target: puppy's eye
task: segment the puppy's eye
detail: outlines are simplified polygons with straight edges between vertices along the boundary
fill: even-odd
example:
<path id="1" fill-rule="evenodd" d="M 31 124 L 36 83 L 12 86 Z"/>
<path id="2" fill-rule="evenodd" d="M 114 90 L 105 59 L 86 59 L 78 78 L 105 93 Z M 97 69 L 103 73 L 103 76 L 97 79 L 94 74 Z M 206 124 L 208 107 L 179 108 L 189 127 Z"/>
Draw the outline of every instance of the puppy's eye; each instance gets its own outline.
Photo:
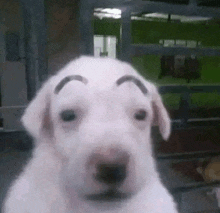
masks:
<path id="1" fill-rule="evenodd" d="M 76 115 L 74 111 L 72 110 L 67 110 L 63 111 L 60 115 L 61 119 L 66 122 L 68 122 L 72 121 L 76 119 Z"/>
<path id="2" fill-rule="evenodd" d="M 144 110 L 138 110 L 140 111 L 136 112 L 134 116 L 136 120 L 145 120 L 145 119 L 147 115 L 146 111 Z"/>

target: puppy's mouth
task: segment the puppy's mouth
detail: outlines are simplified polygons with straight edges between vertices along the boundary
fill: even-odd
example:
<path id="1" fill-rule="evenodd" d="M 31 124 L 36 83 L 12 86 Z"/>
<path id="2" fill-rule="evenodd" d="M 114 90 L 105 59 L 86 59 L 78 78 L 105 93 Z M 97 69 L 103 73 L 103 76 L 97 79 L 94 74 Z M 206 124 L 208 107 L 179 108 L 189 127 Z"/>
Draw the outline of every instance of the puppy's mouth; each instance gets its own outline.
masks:
<path id="1" fill-rule="evenodd" d="M 127 193 L 123 193 L 115 189 L 109 189 L 108 191 L 101 193 L 97 194 L 93 194 L 87 195 L 84 197 L 88 200 L 93 201 L 99 201 L 110 202 L 121 201 L 129 199 L 131 196 L 131 194 Z"/>

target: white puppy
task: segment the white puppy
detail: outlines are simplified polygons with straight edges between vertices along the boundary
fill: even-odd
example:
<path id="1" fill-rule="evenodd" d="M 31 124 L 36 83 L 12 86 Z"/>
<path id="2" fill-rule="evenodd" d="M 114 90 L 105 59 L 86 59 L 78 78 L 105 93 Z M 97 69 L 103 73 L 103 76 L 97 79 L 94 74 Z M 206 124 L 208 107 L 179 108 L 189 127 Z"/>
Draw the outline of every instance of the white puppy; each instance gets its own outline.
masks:
<path id="1" fill-rule="evenodd" d="M 57 74 L 47 81 L 27 108 L 22 119 L 23 125 L 35 140 L 35 147 L 32 159 L 10 189 L 5 201 L 3 212 L 8 213 L 131 213 L 177 213 L 176 206 L 171 196 L 162 184 L 157 173 L 151 149 L 151 125 L 157 124 L 164 139 L 168 139 L 170 132 L 170 120 L 155 86 L 139 75 L 129 64 L 112 59 L 105 58 L 82 57 L 70 63 Z"/>

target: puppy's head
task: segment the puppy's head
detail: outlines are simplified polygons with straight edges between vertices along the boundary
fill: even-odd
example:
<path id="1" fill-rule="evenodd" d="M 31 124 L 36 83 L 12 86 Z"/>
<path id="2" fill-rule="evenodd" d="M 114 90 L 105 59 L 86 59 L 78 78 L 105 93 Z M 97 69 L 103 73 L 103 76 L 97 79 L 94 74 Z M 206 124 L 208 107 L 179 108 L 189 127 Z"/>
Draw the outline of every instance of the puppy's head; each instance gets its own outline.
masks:
<path id="1" fill-rule="evenodd" d="M 129 198 L 139 191 L 144 186 L 157 178 L 151 151 L 150 129 L 152 125 L 157 124 L 164 139 L 168 139 L 170 132 L 170 122 L 169 117 L 155 86 L 151 83 L 145 80 L 128 64 L 117 60 L 104 58 L 81 57 L 81 58 L 69 64 L 55 76 L 48 80 L 25 111 L 22 121 L 25 127 L 36 139 L 36 143 L 50 143 L 53 148 L 66 160 L 63 169 L 60 173 L 62 186 L 69 197 L 76 194 L 84 200 L 93 201 L 107 201 L 124 200 Z"/>

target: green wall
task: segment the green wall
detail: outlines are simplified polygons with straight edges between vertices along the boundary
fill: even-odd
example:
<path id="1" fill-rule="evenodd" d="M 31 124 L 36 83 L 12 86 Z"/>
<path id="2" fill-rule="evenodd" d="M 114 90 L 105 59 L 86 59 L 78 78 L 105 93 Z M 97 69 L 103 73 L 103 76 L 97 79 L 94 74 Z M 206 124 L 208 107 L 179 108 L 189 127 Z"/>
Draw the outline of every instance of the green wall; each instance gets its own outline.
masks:
<path id="1" fill-rule="evenodd" d="M 132 21 L 132 35 L 133 43 L 142 44 L 159 44 L 159 39 L 170 39 L 193 40 L 201 41 L 203 47 L 220 47 L 220 29 L 219 25 L 196 24 L 184 23 L 178 23 L 151 21 L 138 21 Z M 159 85 L 175 84 L 180 85 L 186 84 L 185 79 L 176 79 L 169 76 L 159 80 L 158 76 L 160 72 L 160 55 L 145 55 L 147 56 L 135 57 L 133 59 L 133 66 L 147 78 L 155 82 Z M 201 67 L 202 80 L 193 80 L 190 84 L 220 84 L 220 57 L 204 57 L 198 57 Z M 108 19 L 94 20 L 94 29 L 96 35 L 113 35 L 120 39 L 120 20 Z M 220 107 L 220 95 L 216 94 L 192 94 L 192 100 L 191 107 Z M 164 98 L 166 104 L 173 108 L 178 108 L 179 100 L 179 95 L 167 94 Z"/>
<path id="2" fill-rule="evenodd" d="M 218 25 L 193 24 L 183 23 L 158 22 L 134 21 L 132 23 L 132 34 L 134 43 L 154 43 L 158 44 L 160 39 L 175 39 L 192 40 L 196 40 L 201 41 L 203 46 L 220 46 L 220 39 L 219 37 L 220 33 L 220 29 Z"/>
<path id="3" fill-rule="evenodd" d="M 158 44 L 160 39 L 175 39 L 196 40 L 201 41 L 203 46 L 220 46 L 220 29 L 219 25 L 194 24 L 184 23 L 159 22 L 153 21 L 136 21 L 132 20 L 132 35 L 134 43 L 154 43 Z M 100 35 L 116 35 L 119 39 L 120 33 L 120 20 L 109 19 L 105 19 L 101 20 L 97 19 L 94 22 L 94 26 L 95 34 Z"/>

